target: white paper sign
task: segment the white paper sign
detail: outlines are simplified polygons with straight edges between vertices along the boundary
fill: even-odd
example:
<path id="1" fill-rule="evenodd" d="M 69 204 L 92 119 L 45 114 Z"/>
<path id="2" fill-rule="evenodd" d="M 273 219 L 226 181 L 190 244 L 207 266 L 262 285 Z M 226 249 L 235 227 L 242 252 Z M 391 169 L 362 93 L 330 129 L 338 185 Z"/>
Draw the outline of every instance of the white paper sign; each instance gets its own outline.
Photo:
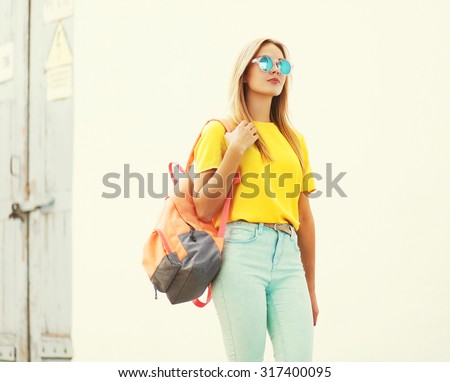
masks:
<path id="1" fill-rule="evenodd" d="M 13 78 L 13 52 L 14 46 L 13 41 L 5 44 L 0 45 L 0 83 L 7 81 Z"/>
<path id="2" fill-rule="evenodd" d="M 48 70 L 46 74 L 47 80 L 47 101 L 52 101 L 67 98 L 71 96 L 72 92 L 72 65 L 68 65 Z"/>
<path id="3" fill-rule="evenodd" d="M 44 0 L 43 9 L 43 13 L 44 23 L 47 23 L 71 16 L 73 13 L 73 0 Z"/>

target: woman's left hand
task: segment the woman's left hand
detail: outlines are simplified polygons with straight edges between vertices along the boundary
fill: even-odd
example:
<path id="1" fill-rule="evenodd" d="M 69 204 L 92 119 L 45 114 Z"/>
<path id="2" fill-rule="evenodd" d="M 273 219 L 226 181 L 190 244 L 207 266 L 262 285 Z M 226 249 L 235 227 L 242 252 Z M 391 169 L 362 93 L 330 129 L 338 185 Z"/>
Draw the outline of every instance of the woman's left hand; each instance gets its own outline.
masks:
<path id="1" fill-rule="evenodd" d="M 312 308 L 313 318 L 314 326 L 316 326 L 318 314 L 319 314 L 319 310 L 316 296 L 315 291 L 310 291 L 310 296 Z"/>

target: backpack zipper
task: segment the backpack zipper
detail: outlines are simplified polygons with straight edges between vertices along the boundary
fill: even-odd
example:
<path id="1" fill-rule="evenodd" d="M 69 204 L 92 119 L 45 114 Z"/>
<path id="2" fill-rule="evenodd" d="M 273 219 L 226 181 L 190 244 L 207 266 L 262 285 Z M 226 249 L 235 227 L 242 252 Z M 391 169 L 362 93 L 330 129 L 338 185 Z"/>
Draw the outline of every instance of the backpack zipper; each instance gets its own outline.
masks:
<path id="1" fill-rule="evenodd" d="M 190 239 L 195 242 L 196 242 L 196 239 L 194 235 L 195 229 L 192 225 L 185 221 L 186 223 L 190 228 Z"/>

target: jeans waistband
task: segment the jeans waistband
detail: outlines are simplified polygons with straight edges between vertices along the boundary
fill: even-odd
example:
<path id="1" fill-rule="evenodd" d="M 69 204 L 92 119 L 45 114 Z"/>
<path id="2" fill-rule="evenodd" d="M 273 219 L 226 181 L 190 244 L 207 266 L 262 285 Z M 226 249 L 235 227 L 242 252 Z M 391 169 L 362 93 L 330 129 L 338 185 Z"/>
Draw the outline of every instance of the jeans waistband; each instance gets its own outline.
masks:
<path id="1" fill-rule="evenodd" d="M 266 226 L 275 230 L 281 231 L 291 236 L 292 237 L 295 231 L 293 226 L 291 224 L 287 223 L 261 223 L 249 222 L 245 220 L 235 220 L 237 221 L 228 222 L 227 225 L 229 224 L 238 223 L 262 225 Z"/>

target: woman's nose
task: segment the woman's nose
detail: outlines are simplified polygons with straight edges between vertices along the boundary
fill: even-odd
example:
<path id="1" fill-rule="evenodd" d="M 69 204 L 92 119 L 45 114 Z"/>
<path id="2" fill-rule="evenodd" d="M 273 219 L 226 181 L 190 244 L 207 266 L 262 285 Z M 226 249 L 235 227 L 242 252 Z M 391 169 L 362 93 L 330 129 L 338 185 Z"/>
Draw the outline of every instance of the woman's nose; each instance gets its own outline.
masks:
<path id="1" fill-rule="evenodd" d="M 273 66 L 270 72 L 273 74 L 277 73 L 278 74 L 280 73 L 279 69 L 278 64 L 277 62 L 274 62 Z"/>

